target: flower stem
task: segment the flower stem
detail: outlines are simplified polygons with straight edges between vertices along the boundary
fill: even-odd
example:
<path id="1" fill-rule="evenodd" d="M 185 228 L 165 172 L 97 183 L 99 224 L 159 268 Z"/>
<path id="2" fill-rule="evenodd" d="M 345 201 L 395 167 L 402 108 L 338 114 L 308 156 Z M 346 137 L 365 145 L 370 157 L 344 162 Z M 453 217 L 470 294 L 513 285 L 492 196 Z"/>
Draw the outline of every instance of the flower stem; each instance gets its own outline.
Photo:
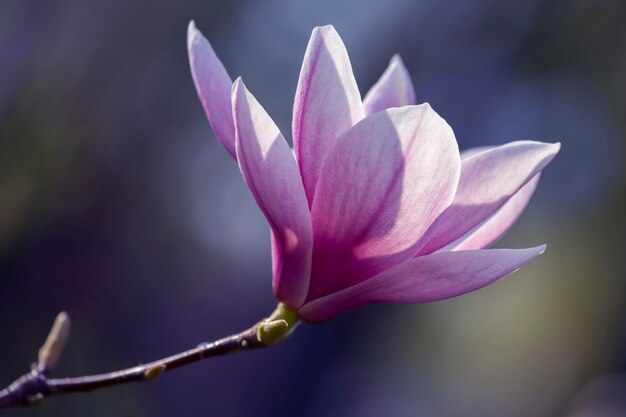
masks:
<path id="1" fill-rule="evenodd" d="M 66 313 L 61 313 L 57 319 L 46 342 L 42 348 L 42 352 L 48 352 L 53 345 L 52 353 L 40 354 L 39 362 L 33 365 L 31 371 L 16 380 L 6 388 L 0 391 L 0 408 L 15 406 L 29 406 L 39 404 L 48 397 L 73 392 L 83 392 L 136 381 L 151 381 L 165 372 L 187 364 L 199 361 L 206 358 L 266 347 L 285 339 L 297 325 L 299 318 L 294 310 L 280 304 L 273 314 L 266 319 L 239 333 L 225 337 L 216 341 L 201 344 L 194 348 L 153 362 L 109 373 L 68 378 L 48 378 L 62 351 L 63 347 L 69 333 L 69 319 Z"/>

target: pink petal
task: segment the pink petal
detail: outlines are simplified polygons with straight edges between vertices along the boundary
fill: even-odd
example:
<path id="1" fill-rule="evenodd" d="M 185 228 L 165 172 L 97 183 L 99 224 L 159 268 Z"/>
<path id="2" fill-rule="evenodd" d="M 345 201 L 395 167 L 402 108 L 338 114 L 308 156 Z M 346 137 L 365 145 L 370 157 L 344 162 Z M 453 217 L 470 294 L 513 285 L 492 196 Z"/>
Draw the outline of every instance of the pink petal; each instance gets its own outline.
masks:
<path id="1" fill-rule="evenodd" d="M 190 21 L 188 28 L 187 42 L 189 58 L 192 76 L 199 97 L 212 128 L 217 138 L 230 154 L 235 159 L 235 136 L 231 105 L 231 93 L 232 81 L 221 62 L 208 41 L 196 27 L 194 21 Z"/>
<path id="2" fill-rule="evenodd" d="M 442 252 L 411 259 L 383 272 L 372 278 L 343 290 L 309 302 L 299 309 L 300 316 L 305 320 L 311 322 L 323 322 L 349 309 L 367 304 L 378 303 L 423 303 L 445 299 L 461 295 L 481 288 L 513 272 L 535 257 L 544 252 L 545 244 L 539 247 L 524 249 L 496 249 L 472 251 Z"/>
<path id="3" fill-rule="evenodd" d="M 366 115 L 371 115 L 389 108 L 415 104 L 416 102 L 414 88 L 410 76 L 399 55 L 394 55 L 387 68 L 379 79 L 365 96 L 363 103 Z"/>
<path id="4" fill-rule="evenodd" d="M 296 92 L 293 113 L 293 141 L 309 204 L 312 204 L 321 163 L 329 148 L 338 136 L 364 117 L 364 112 L 359 91 L 352 70 L 348 55 L 342 40 L 332 26 L 316 27 L 312 33 L 305 55 Z"/>
<path id="5" fill-rule="evenodd" d="M 514 223 L 526 207 L 536 188 L 541 174 L 537 174 L 511 198 L 495 213 L 482 224 L 455 243 L 451 250 L 468 250 L 481 249 L 490 246 L 503 236 Z"/>
<path id="6" fill-rule="evenodd" d="M 235 121 L 236 141 L 236 156 L 244 179 L 257 203 L 270 224 L 272 237 L 274 279 L 273 284 L 276 297 L 291 307 L 298 308 L 303 302 L 308 289 L 311 264 L 312 238 L 311 218 L 305 193 L 296 162 L 287 143 L 270 117 L 247 89 L 239 77 L 233 85 L 233 116 Z"/>
<path id="7" fill-rule="evenodd" d="M 456 195 L 452 204 L 435 223 L 424 238 L 425 246 L 420 250 L 420 254 L 431 253 L 459 239 L 493 214 L 551 161 L 559 150 L 560 144 L 552 144 L 530 141 L 517 141 L 501 146 L 474 153 L 462 160 L 461 177 Z"/>
<path id="8" fill-rule="evenodd" d="M 458 148 L 451 127 L 427 104 L 389 109 L 366 118 L 338 138 L 328 153 L 322 167 L 312 210 L 314 237 L 314 256 L 311 285 L 307 299 L 313 299 L 352 285 L 414 255 L 418 249 L 415 245 L 431 224 L 451 203 L 458 183 L 460 164 Z"/>
<path id="9" fill-rule="evenodd" d="M 480 147 L 475 147 L 463 150 L 460 154 L 462 160 L 466 159 L 479 153 L 492 149 L 496 148 L 498 146 L 478 146 Z"/>

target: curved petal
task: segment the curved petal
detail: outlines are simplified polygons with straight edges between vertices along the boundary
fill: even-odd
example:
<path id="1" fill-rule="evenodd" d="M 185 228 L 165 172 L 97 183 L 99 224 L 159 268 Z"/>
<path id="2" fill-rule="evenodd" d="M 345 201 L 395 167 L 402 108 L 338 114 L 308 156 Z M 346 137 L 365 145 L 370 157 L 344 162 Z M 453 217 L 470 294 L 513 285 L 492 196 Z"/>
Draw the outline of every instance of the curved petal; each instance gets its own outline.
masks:
<path id="1" fill-rule="evenodd" d="M 475 147 L 467 149 L 464 150 L 460 152 L 461 159 L 463 160 L 482 152 L 492 149 L 496 148 L 496 146 L 478 146 L 480 147 Z"/>
<path id="2" fill-rule="evenodd" d="M 417 249 L 415 245 L 431 224 L 451 203 L 457 186 L 460 170 L 460 159 L 457 144 L 451 128 L 428 104 L 389 109 L 364 119 L 337 139 L 323 163 L 312 209 L 314 237 L 314 256 L 311 285 L 307 299 L 312 299 L 354 284 L 415 255 Z"/>
<path id="3" fill-rule="evenodd" d="M 513 272 L 535 257 L 544 252 L 545 244 L 534 248 L 522 249 L 498 249 L 436 253 L 411 259 L 383 272 L 375 277 L 343 290 L 309 302 L 299 309 L 300 316 L 305 320 L 311 322 L 323 322 L 349 309 L 367 304 L 378 303 L 423 303 L 445 299 L 461 295 L 481 288 Z"/>
<path id="4" fill-rule="evenodd" d="M 541 174 L 537 174 L 512 197 L 495 213 L 489 218 L 475 229 L 455 243 L 451 250 L 472 250 L 485 248 L 490 246 L 502 237 L 516 221 L 526 207 L 536 188 Z"/>
<path id="5" fill-rule="evenodd" d="M 463 159 L 461 164 L 461 177 L 456 195 L 452 204 L 437 220 L 424 238 L 425 244 L 419 254 L 431 253 L 459 239 L 489 217 L 501 207 L 522 187 L 551 161 L 559 151 L 560 143 L 552 144 L 530 141 L 517 141 L 483 151 L 477 152 Z"/>
<path id="6" fill-rule="evenodd" d="M 347 52 L 341 38 L 332 26 L 316 27 L 312 33 L 305 55 L 299 79 L 294 102 L 292 128 L 294 146 L 309 204 L 312 203 L 321 164 L 326 153 L 338 135 L 342 133 L 364 117 L 364 113 L 360 95 L 353 73 Z"/>
<path id="7" fill-rule="evenodd" d="M 216 137 L 233 158 L 236 158 L 234 125 L 232 117 L 231 100 L 231 93 L 232 81 L 221 62 L 208 41 L 196 27 L 194 21 L 190 21 L 188 28 L 187 41 L 190 66 L 193 80 L 199 97 Z"/>
<path id="8" fill-rule="evenodd" d="M 310 213 L 296 162 L 287 143 L 270 117 L 247 89 L 239 77 L 233 85 L 233 115 L 235 122 L 237 159 L 244 179 L 257 203 L 270 224 L 272 235 L 272 240 L 274 275 L 273 285 L 276 298 L 294 308 L 301 306 L 307 292 L 310 274 L 312 242 L 312 233 Z"/>
<path id="9" fill-rule="evenodd" d="M 369 91 L 366 95 L 363 101 L 364 110 L 366 115 L 371 115 L 389 108 L 416 104 L 414 88 L 410 76 L 399 55 L 395 54 L 391 60 L 389 65 L 380 78 Z"/>

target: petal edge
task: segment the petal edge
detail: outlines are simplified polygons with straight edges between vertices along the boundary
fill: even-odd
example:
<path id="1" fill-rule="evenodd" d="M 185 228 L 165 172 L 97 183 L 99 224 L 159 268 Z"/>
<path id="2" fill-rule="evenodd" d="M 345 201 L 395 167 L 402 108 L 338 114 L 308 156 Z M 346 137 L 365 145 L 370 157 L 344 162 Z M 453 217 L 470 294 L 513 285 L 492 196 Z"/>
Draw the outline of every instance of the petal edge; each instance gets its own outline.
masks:
<path id="1" fill-rule="evenodd" d="M 365 96 L 363 103 L 366 115 L 371 115 L 389 108 L 416 104 L 414 88 L 411 78 L 400 56 L 397 54 L 392 57 L 388 66 L 379 79 L 372 87 Z"/>
<path id="2" fill-rule="evenodd" d="M 337 137 L 365 116 L 360 95 L 345 46 L 335 29 L 331 25 L 314 28 L 304 58 L 294 100 L 292 130 L 295 153 L 299 165 L 309 204 L 312 204 L 321 164 L 328 150 Z"/>
<path id="3" fill-rule="evenodd" d="M 268 221 L 272 232 L 273 278 L 274 293 L 278 299 L 293 308 L 299 307 L 303 302 L 309 287 L 312 250 L 312 228 L 310 214 L 303 185 L 300 178 L 297 165 L 290 148 L 273 121 L 250 92 L 246 88 L 239 77 L 233 85 L 233 116 L 235 123 L 237 160 L 243 177 L 254 198 Z"/>
<path id="4" fill-rule="evenodd" d="M 471 250 L 482 249 L 490 246 L 502 237 L 513 225 L 524 210 L 529 202 L 538 184 L 541 174 L 537 174 L 512 197 L 496 212 L 482 224 L 455 243 L 450 250 Z"/>
<path id="5" fill-rule="evenodd" d="M 368 280 L 339 292 L 308 302 L 298 310 L 304 320 L 314 323 L 322 322 L 350 309 L 367 304 L 380 303 L 425 303 L 455 297 L 484 287 L 512 273 L 537 256 L 545 251 L 545 245 L 524 249 L 493 249 L 473 251 L 442 252 L 411 259 Z"/>
<path id="6" fill-rule="evenodd" d="M 222 63 L 215 53 L 210 43 L 196 27 L 193 19 L 188 25 L 187 41 L 189 61 L 193 80 L 198 95 L 210 124 L 218 140 L 234 159 L 236 158 L 234 124 L 232 117 L 231 102 L 231 91 L 232 81 Z"/>
<path id="7" fill-rule="evenodd" d="M 414 256 L 419 249 L 418 243 L 431 224 L 451 203 L 457 186 L 460 170 L 460 158 L 456 141 L 451 128 L 428 104 L 389 109 L 366 118 L 340 136 L 329 151 L 323 164 L 312 209 L 312 219 L 314 227 L 314 262 L 311 285 L 307 299 L 312 299 L 354 284 Z"/>
<path id="8" fill-rule="evenodd" d="M 532 141 L 516 141 L 475 153 L 462 159 L 461 174 L 457 193 L 450 207 L 438 218 L 424 238 L 424 245 L 419 255 L 431 253 L 445 247 L 465 235 L 496 212 L 526 184 L 549 164 L 559 151 L 561 145 Z"/>

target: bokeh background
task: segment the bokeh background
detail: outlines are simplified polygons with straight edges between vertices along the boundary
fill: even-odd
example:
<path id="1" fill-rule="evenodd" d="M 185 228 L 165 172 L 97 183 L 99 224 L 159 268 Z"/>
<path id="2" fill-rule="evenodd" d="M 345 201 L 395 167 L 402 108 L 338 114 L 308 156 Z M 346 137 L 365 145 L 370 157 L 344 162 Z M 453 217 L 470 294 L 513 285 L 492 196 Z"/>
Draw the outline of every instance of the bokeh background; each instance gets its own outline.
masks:
<path id="1" fill-rule="evenodd" d="M 313 26 L 333 23 L 347 46 L 362 94 L 374 83 L 394 53 L 400 53 L 413 78 L 419 102 L 428 101 L 453 127 L 461 147 L 498 144 L 521 138 L 563 142 L 562 151 L 545 172 L 532 203 L 499 247 L 525 247 L 547 242 L 549 251 L 513 276 L 479 292 L 440 303 L 415 306 L 371 306 L 352 311 L 321 326 L 302 325 L 288 342 L 263 351 L 209 360 L 174 372 L 154 382 L 50 399 L 37 409 L 1 411 L 5 416 L 292 416 L 609 417 L 626 415 L 626 171 L 626 3 L 622 0 L 442 0 L 277 1 L 1 0 L 0 11 L 0 386 L 27 370 L 58 311 L 67 310 L 73 318 L 73 334 L 56 376 L 70 376 L 107 371 L 162 357 L 245 328 L 273 309 L 268 230 L 234 163 L 214 138 L 194 90 L 186 54 L 186 26 L 192 18 L 213 44 L 233 78 L 239 74 L 289 137 L 292 102 L 302 58 Z"/>

